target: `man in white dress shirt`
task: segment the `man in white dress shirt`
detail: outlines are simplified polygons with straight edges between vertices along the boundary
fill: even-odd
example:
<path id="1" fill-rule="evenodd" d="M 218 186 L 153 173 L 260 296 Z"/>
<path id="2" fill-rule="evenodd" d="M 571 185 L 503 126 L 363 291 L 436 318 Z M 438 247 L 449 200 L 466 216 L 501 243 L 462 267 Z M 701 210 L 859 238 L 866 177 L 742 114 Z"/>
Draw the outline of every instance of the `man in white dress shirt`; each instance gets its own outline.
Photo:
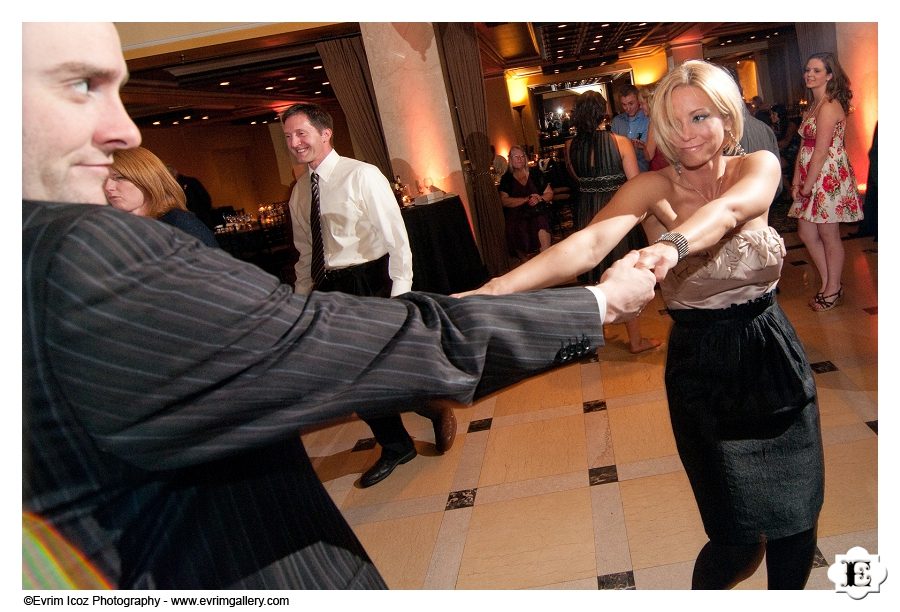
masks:
<path id="1" fill-rule="evenodd" d="M 297 179 L 290 198 L 294 243 L 300 255 L 296 267 L 295 293 L 308 294 L 312 291 L 339 291 L 356 295 L 392 297 L 408 292 L 412 287 L 412 257 L 405 225 L 398 205 L 387 179 L 376 166 L 354 159 L 340 156 L 332 147 L 333 120 L 326 110 L 314 104 L 297 104 L 284 111 L 281 118 L 287 145 L 298 162 L 308 164 L 309 171 Z M 407 462 L 416 456 L 416 449 L 398 413 L 389 417 L 364 418 L 382 449 L 381 458 L 360 478 L 360 486 L 368 487 L 386 478 L 399 464 Z M 442 453 L 451 447 L 455 435 L 456 423 L 452 408 L 448 404 L 436 402 L 413 408 L 431 420 L 434 426 L 436 448 Z M 311 222 L 312 197 L 311 176 L 317 175 L 322 247 L 324 251 L 324 276 L 314 280 L 311 270 L 314 252 L 313 229 Z"/>

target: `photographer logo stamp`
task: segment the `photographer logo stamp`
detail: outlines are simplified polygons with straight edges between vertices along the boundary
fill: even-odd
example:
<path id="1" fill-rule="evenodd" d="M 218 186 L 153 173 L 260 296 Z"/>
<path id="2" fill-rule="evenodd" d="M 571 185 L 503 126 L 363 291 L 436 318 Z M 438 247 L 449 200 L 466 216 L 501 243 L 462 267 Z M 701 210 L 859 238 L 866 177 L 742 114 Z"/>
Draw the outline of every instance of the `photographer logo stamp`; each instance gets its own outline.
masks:
<path id="1" fill-rule="evenodd" d="M 853 547 L 845 555 L 836 555 L 836 562 L 828 568 L 827 577 L 834 583 L 836 592 L 844 592 L 857 601 L 863 598 L 868 594 L 880 592 L 880 586 L 887 578 L 887 568 L 881 564 L 879 555 L 870 555 L 866 549 L 861 547 Z"/>

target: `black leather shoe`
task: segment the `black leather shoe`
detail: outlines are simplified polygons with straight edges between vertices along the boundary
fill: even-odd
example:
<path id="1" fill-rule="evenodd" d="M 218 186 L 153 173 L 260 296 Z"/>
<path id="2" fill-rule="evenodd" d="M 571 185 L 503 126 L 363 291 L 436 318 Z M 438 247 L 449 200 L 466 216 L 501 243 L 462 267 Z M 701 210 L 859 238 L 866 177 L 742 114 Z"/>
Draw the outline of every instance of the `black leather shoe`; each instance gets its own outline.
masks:
<path id="1" fill-rule="evenodd" d="M 360 488 L 366 488 L 372 486 L 383 480 L 392 473 L 397 466 L 408 462 L 416 457 L 417 453 L 414 448 L 403 455 L 385 458 L 384 452 L 377 462 L 360 477 Z"/>

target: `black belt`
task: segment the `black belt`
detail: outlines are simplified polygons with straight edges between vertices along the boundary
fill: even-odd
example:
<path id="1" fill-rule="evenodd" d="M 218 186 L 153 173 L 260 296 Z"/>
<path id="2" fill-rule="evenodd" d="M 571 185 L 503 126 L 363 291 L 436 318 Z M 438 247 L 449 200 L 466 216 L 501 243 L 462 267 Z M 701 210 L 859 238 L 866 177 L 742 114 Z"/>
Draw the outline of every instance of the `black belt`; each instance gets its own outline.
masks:
<path id="1" fill-rule="evenodd" d="M 668 313 L 676 323 L 689 325 L 717 321 L 743 319 L 751 319 L 757 316 L 774 304 L 775 300 L 774 290 L 750 301 L 721 309 L 678 309 L 668 310 Z"/>
<path id="2" fill-rule="evenodd" d="M 335 280 L 358 273 L 363 272 L 367 269 L 379 265 L 383 265 L 383 260 L 387 259 L 390 255 L 386 254 L 378 259 L 363 263 L 340 268 L 330 269 L 326 268 L 324 272 L 323 279 Z"/>

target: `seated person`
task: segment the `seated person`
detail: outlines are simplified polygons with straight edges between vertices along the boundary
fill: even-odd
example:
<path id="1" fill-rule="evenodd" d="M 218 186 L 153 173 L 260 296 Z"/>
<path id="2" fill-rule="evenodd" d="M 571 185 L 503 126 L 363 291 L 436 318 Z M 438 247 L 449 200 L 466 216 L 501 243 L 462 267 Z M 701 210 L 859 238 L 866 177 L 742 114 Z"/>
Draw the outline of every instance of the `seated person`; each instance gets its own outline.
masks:
<path id="1" fill-rule="evenodd" d="M 530 254 L 548 249 L 551 243 L 549 202 L 553 201 L 553 190 L 551 184 L 546 182 L 539 168 L 529 168 L 524 148 L 514 145 L 510 150 L 509 167 L 500 180 L 499 190 L 505 218 L 507 243 L 511 254 L 517 255 L 521 259 L 525 259 Z"/>

